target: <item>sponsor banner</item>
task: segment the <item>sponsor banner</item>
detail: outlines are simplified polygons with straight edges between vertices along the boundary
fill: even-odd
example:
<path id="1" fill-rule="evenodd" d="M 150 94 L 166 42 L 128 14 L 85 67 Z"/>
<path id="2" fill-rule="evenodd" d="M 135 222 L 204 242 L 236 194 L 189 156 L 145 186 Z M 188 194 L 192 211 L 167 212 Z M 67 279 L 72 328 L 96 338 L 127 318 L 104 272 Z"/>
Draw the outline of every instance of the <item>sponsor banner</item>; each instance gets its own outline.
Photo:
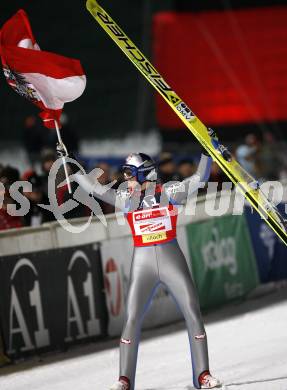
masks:
<path id="1" fill-rule="evenodd" d="M 167 207 L 164 207 L 153 210 L 149 210 L 147 211 L 143 210 L 139 211 L 133 213 L 133 223 L 135 230 L 135 235 L 141 235 L 156 232 L 164 232 L 172 229 L 171 221 L 168 208 Z"/>
<path id="2" fill-rule="evenodd" d="M 80 247 L 51 250 L 4 257 L 0 260 L 1 274 L 1 281 L 0 316 L 6 353 L 9 357 L 14 358 L 24 355 L 65 348 L 69 345 L 78 342 L 100 337 L 106 335 L 107 315 L 103 290 L 102 270 L 99 250 L 97 246 L 91 245 L 78 246 Z"/>
<path id="3" fill-rule="evenodd" d="M 271 281 L 276 281 L 284 279 L 287 279 L 287 264 L 286 260 L 287 254 L 287 248 L 284 244 L 268 225 L 263 221 L 257 213 L 253 211 L 251 207 L 245 207 L 245 213 L 249 229 L 254 250 L 257 262 L 258 270 L 261 283 L 267 283 Z M 277 206 L 282 214 L 285 215 L 285 205 L 282 204 Z"/>
<path id="4" fill-rule="evenodd" d="M 230 215 L 226 216 L 188 225 L 186 226 L 193 274 L 199 293 L 201 305 L 204 308 L 213 307 L 243 296 L 253 289 L 258 285 L 258 276 L 256 267 L 256 263 L 246 222 L 244 216 L 235 216 Z"/>
<path id="5" fill-rule="evenodd" d="M 131 237 L 122 237 L 102 242 L 101 249 L 101 256 L 102 260 L 105 284 L 106 298 L 109 316 L 108 334 L 111 336 L 117 336 L 121 334 L 125 316 L 125 306 L 127 297 L 131 264 L 133 251 L 133 243 Z M 181 315 L 178 311 L 177 307 L 174 303 L 172 298 L 164 287 L 160 287 L 157 292 L 147 313 L 143 324 L 143 328 L 148 328 L 169 323 L 180 319 Z"/>

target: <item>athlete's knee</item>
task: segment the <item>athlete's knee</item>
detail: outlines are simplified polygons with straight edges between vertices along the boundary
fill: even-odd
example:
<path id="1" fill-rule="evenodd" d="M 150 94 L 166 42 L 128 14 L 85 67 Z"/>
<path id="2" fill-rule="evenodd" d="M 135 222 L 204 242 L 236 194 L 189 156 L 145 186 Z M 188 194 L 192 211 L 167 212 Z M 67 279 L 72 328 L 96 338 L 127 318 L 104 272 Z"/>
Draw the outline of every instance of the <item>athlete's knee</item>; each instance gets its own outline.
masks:
<path id="1" fill-rule="evenodd" d="M 200 309 L 199 302 L 196 300 L 192 298 L 194 297 L 189 297 L 187 301 L 185 306 L 187 310 L 195 316 L 195 317 L 200 316 Z"/>
<path id="2" fill-rule="evenodd" d="M 127 330 L 135 331 L 139 327 L 140 323 L 140 320 L 139 315 L 138 315 L 135 313 L 128 313 L 126 320 L 125 326 L 124 329 Z"/>
<path id="3" fill-rule="evenodd" d="M 187 306 L 186 311 L 185 317 L 190 321 L 191 321 L 193 325 L 198 325 L 195 327 L 203 327 L 203 322 L 199 305 L 194 303 L 190 301 Z"/>
<path id="4" fill-rule="evenodd" d="M 126 322 L 124 326 L 121 338 L 121 344 L 131 345 L 132 344 L 137 341 L 137 337 L 140 331 L 140 322 L 136 316 L 132 315 L 131 315 L 127 317 Z"/>

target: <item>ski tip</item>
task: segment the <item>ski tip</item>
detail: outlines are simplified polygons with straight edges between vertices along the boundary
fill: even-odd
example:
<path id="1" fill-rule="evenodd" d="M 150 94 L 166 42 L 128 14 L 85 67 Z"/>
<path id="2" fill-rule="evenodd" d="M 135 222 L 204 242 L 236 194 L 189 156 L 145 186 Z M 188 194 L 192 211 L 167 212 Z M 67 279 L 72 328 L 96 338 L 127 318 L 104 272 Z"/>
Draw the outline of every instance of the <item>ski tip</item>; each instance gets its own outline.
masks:
<path id="1" fill-rule="evenodd" d="M 95 8 L 99 6 L 99 5 L 96 0 L 87 0 L 86 3 L 86 7 L 89 12 L 92 12 Z"/>

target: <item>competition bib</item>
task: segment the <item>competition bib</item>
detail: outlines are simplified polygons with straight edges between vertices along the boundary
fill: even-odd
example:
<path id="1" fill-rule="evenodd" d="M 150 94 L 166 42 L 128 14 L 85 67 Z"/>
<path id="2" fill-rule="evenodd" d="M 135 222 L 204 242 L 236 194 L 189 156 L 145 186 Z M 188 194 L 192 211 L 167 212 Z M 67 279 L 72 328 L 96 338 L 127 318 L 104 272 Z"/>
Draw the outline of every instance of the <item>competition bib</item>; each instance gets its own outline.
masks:
<path id="1" fill-rule="evenodd" d="M 148 208 L 127 212 L 126 217 L 131 229 L 135 246 L 147 246 L 161 244 L 174 240 L 176 236 L 177 208 L 170 203 L 168 205 L 160 207 L 156 206 Z M 158 190 L 158 195 L 162 194 Z"/>
<path id="2" fill-rule="evenodd" d="M 172 226 L 171 219 L 168 207 L 163 207 L 161 208 L 145 210 L 138 211 L 133 213 L 133 223 L 136 236 L 143 236 L 143 242 L 148 242 L 161 240 L 166 239 L 166 234 L 162 234 L 168 231 L 172 230 Z"/>

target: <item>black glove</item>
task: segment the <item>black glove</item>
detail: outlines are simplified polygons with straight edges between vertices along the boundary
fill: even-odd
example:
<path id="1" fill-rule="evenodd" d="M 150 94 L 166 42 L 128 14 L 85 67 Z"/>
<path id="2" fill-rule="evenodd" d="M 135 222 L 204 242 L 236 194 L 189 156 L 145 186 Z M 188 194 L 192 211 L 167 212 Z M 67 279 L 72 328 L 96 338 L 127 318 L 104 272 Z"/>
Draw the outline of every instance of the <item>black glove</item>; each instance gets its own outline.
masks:
<path id="1" fill-rule="evenodd" d="M 212 145 L 223 157 L 226 161 L 231 162 L 232 160 L 232 156 L 228 149 L 223 145 L 219 143 L 219 141 L 218 137 L 216 133 L 213 129 L 209 128 L 208 129 L 208 133 L 210 137 Z"/>
<path id="2" fill-rule="evenodd" d="M 81 165 L 76 158 L 72 152 L 69 156 L 66 146 L 63 144 L 57 143 L 56 148 L 57 154 L 59 158 L 65 158 L 69 157 L 79 163 L 79 165 Z M 68 163 L 68 164 L 73 175 L 74 174 L 81 172 L 81 170 L 75 163 L 69 162 Z"/>
<path id="3" fill-rule="evenodd" d="M 59 158 L 68 157 L 69 157 L 68 152 L 66 146 L 62 143 L 57 143 L 56 147 L 56 151 Z"/>

